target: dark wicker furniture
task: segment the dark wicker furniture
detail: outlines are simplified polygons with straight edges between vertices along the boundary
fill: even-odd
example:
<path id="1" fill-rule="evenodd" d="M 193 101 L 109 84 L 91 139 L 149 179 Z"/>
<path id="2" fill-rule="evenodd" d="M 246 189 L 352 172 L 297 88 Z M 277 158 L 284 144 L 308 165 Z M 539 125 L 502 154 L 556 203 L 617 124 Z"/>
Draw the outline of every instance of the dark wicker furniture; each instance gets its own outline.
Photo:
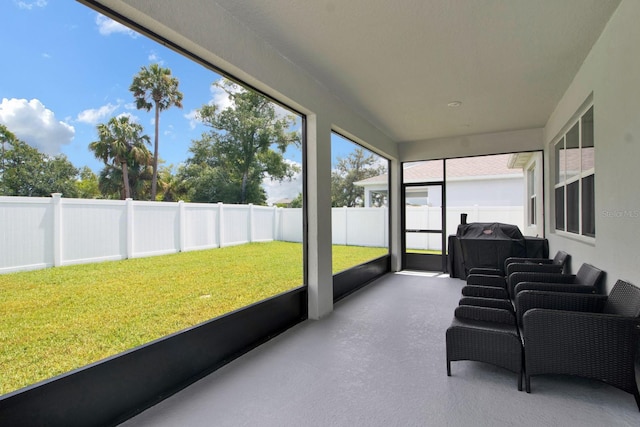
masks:
<path id="1" fill-rule="evenodd" d="M 504 269 L 480 268 L 473 268 L 469 271 L 469 275 L 478 274 L 500 276 L 508 276 L 512 273 L 518 271 L 534 271 L 556 273 L 561 273 L 566 272 L 567 266 L 571 257 L 566 251 L 558 251 L 553 258 L 539 258 L 511 257 L 507 258 L 504 263 Z"/>
<path id="2" fill-rule="evenodd" d="M 451 377 L 451 361 L 467 360 L 484 362 L 502 367 L 518 374 L 518 390 L 522 390 L 523 360 L 523 352 L 521 340 L 513 313 L 501 309 L 461 305 L 456 308 L 451 326 L 447 329 L 446 336 L 447 375 Z"/>
<path id="3" fill-rule="evenodd" d="M 506 280 L 506 288 L 499 285 L 499 277 L 482 275 L 475 276 L 462 290 L 464 296 L 515 300 L 516 293 L 525 290 L 544 290 L 581 293 L 599 293 L 604 276 L 604 272 L 590 264 L 584 263 L 575 275 L 569 274 L 528 271 L 521 271 L 510 274 Z"/>
<path id="4" fill-rule="evenodd" d="M 522 302 L 527 299 L 529 308 L 523 316 L 523 331 L 525 358 L 525 373 L 526 391 L 530 392 L 530 376 L 546 374 L 567 374 L 599 380 L 632 394 L 640 411 L 640 396 L 635 376 L 635 363 L 640 335 L 640 289 L 625 281 L 618 280 L 608 297 L 603 295 L 575 294 L 527 290 L 518 294 L 517 301 Z M 535 306 L 543 308 L 530 308 Z"/>

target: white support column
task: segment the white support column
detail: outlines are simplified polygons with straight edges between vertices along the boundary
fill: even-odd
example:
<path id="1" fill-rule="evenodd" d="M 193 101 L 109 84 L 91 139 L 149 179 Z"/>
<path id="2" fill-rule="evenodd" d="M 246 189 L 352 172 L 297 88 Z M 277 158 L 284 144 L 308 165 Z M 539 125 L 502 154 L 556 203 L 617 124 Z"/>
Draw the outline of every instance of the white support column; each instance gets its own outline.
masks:
<path id="1" fill-rule="evenodd" d="M 61 206 L 62 200 L 61 201 L 62 193 L 52 193 L 53 213 L 53 250 L 54 266 L 57 267 L 62 265 L 62 208 Z"/>
<path id="2" fill-rule="evenodd" d="M 125 200 L 126 208 L 126 251 L 125 258 L 129 259 L 133 258 L 134 254 L 134 218 L 133 199 L 128 198 Z"/>
<path id="3" fill-rule="evenodd" d="M 390 177 L 391 179 L 389 193 L 389 214 L 391 215 L 390 232 L 391 267 L 392 271 L 400 271 L 402 267 L 401 243 L 402 235 L 401 223 L 402 207 L 404 200 L 401 200 L 401 163 L 397 160 L 390 160 Z"/>
<path id="4" fill-rule="evenodd" d="M 333 309 L 332 243 L 331 220 L 331 131 L 329 123 L 324 123 L 315 115 L 308 115 L 307 120 L 307 168 L 306 172 L 307 182 L 306 194 L 307 206 L 307 219 L 308 231 L 307 235 L 308 289 L 308 314 L 310 319 L 319 319 L 329 314 Z"/>

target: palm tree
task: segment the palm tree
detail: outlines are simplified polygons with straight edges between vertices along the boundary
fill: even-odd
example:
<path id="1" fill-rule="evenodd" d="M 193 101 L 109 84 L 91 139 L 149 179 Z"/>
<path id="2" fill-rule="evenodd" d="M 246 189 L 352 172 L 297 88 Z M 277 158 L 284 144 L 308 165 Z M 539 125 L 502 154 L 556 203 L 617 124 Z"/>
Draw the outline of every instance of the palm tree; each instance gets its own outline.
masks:
<path id="1" fill-rule="evenodd" d="M 97 128 L 99 140 L 89 143 L 89 149 L 94 152 L 95 157 L 103 161 L 106 167 L 117 169 L 121 169 L 125 198 L 131 198 L 131 192 L 128 171 L 130 165 L 144 165 L 150 162 L 151 155 L 146 146 L 150 141 L 148 135 L 141 135 L 143 128 L 141 125 L 130 121 L 128 116 L 112 117 L 106 124 L 99 124 Z"/>
<path id="2" fill-rule="evenodd" d="M 158 173 L 159 118 L 160 112 L 165 110 L 174 105 L 182 109 L 182 103 L 183 95 L 178 89 L 179 82 L 177 78 L 172 77 L 170 69 L 161 67 L 157 64 L 151 64 L 148 68 L 143 66 L 139 72 L 134 78 L 129 90 L 133 93 L 136 103 L 136 108 L 150 111 L 153 107 L 155 110 L 155 131 L 153 161 L 153 170 L 151 196 L 151 200 L 155 200 L 157 187 Z"/>
<path id="3" fill-rule="evenodd" d="M 171 202 L 177 201 L 181 199 L 184 200 L 186 196 L 186 192 L 185 184 L 177 175 L 173 173 L 173 167 L 172 165 L 165 167 L 161 167 L 159 170 L 159 175 L 158 184 L 162 201 Z"/>

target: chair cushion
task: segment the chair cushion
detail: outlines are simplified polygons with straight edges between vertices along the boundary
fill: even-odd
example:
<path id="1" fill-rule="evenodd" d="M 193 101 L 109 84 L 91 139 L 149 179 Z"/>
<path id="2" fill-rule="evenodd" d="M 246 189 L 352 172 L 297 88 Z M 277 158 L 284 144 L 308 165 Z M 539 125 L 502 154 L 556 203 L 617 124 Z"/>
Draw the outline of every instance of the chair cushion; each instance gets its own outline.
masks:
<path id="1" fill-rule="evenodd" d="M 590 264 L 583 263 L 576 274 L 576 283 L 594 286 L 598 287 L 604 275 L 604 272 Z"/>
<path id="2" fill-rule="evenodd" d="M 618 280 L 612 289 L 603 310 L 603 313 L 610 314 L 615 314 L 627 317 L 640 317 L 640 289 L 630 283 L 620 280 Z"/>

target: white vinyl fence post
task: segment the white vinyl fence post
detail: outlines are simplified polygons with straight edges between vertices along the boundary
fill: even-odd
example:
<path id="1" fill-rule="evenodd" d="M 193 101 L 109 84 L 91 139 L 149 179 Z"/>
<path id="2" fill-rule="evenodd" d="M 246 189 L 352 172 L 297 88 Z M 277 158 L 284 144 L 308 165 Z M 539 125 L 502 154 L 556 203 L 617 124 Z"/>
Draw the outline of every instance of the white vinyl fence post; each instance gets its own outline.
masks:
<path id="1" fill-rule="evenodd" d="M 272 235 L 272 240 L 275 241 L 277 240 L 277 223 L 278 211 L 278 207 L 274 204 L 273 208 Z"/>
<path id="2" fill-rule="evenodd" d="M 133 200 L 134 199 L 130 198 L 125 199 L 126 219 L 126 250 L 125 259 L 129 259 L 133 258 L 134 254 L 134 213 Z"/>
<path id="3" fill-rule="evenodd" d="M 218 231 L 219 245 L 217 245 L 221 248 L 223 247 L 224 237 L 224 224 L 223 207 L 223 203 L 219 201 L 218 206 Z"/>
<path id="4" fill-rule="evenodd" d="M 344 216 L 344 243 L 347 247 L 349 245 L 348 236 L 348 217 L 349 209 L 347 206 L 343 206 Z"/>
<path id="5" fill-rule="evenodd" d="M 179 231 L 179 249 L 178 247 L 179 252 L 184 252 L 186 248 L 186 222 L 185 205 L 183 200 L 178 201 Z"/>
<path id="6" fill-rule="evenodd" d="M 427 229 L 431 229 L 436 228 L 431 226 L 431 207 L 429 206 L 423 206 L 422 209 L 424 209 L 425 213 L 426 223 L 426 227 Z M 419 236 L 424 236 L 424 243 L 425 241 L 424 250 L 428 250 L 432 249 L 430 243 L 430 237 L 429 239 L 430 234 L 422 234 Z"/>
<path id="7" fill-rule="evenodd" d="M 382 229 L 384 230 L 383 237 L 383 246 L 388 247 L 389 245 L 389 214 L 388 209 L 383 209 L 383 220 Z"/>
<path id="8" fill-rule="evenodd" d="M 251 202 L 248 206 L 249 211 L 247 228 L 248 234 L 247 232 L 248 242 L 250 243 L 254 241 L 254 232 L 253 228 L 254 220 L 254 206 Z"/>
<path id="9" fill-rule="evenodd" d="M 53 248 L 54 266 L 56 267 L 61 266 L 62 262 L 62 212 L 61 205 L 62 201 L 61 199 L 62 193 L 52 193 L 53 213 Z"/>

